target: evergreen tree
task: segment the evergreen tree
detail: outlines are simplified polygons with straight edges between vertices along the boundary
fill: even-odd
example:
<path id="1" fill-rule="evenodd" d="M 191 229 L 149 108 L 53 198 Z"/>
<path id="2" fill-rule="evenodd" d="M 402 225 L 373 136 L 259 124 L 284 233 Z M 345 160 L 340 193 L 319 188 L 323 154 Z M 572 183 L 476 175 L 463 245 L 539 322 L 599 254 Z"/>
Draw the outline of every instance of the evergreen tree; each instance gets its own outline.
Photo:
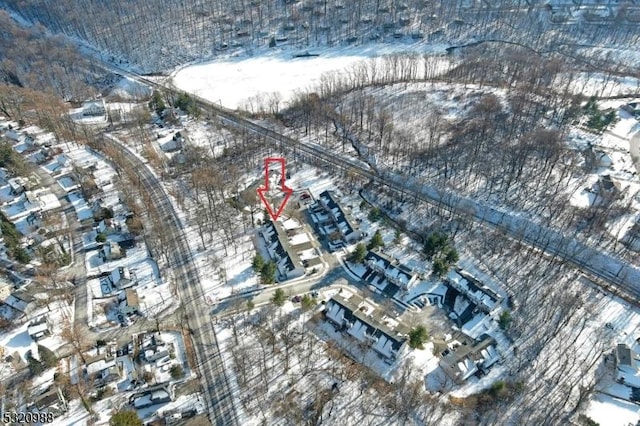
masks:
<path id="1" fill-rule="evenodd" d="M 151 100 L 149 103 L 149 107 L 154 111 L 155 111 L 158 116 L 162 116 L 161 115 L 166 108 L 166 106 L 162 96 L 159 91 L 155 90 L 154 89 Z"/>
<path id="2" fill-rule="evenodd" d="M 279 288 L 275 291 L 273 296 L 271 300 L 275 305 L 280 307 L 283 306 L 286 301 L 286 296 L 285 291 Z"/>
<path id="3" fill-rule="evenodd" d="M 438 258 L 433 261 L 433 268 L 432 270 L 434 274 L 438 277 L 443 277 L 449 270 L 449 265 L 444 258 Z"/>
<path id="4" fill-rule="evenodd" d="M 110 426 L 144 426 L 142 421 L 134 410 L 123 410 L 113 414 L 110 420 Z"/>
<path id="5" fill-rule="evenodd" d="M 308 311 L 315 307 L 317 303 L 316 299 L 312 297 L 308 294 L 306 294 L 302 297 L 301 302 L 301 306 L 303 311 Z"/>
<path id="6" fill-rule="evenodd" d="M 512 320 L 510 312 L 505 310 L 500 314 L 498 323 L 501 329 L 506 330 L 509 326 Z"/>
<path id="7" fill-rule="evenodd" d="M 428 260 L 431 260 L 434 256 L 440 252 L 446 247 L 448 243 L 448 239 L 446 235 L 440 232 L 434 232 L 429 235 L 425 241 L 424 248 L 424 252 Z"/>
<path id="8" fill-rule="evenodd" d="M 384 247 L 384 243 L 383 239 L 379 230 L 377 230 L 369 242 L 367 246 L 367 249 L 372 250 L 378 247 Z"/>
<path id="9" fill-rule="evenodd" d="M 350 254 L 349 259 L 351 262 L 356 263 L 362 263 L 365 259 L 367 251 L 366 246 L 362 243 L 358 243 L 356 246 L 354 251 Z"/>
<path id="10" fill-rule="evenodd" d="M 252 266 L 253 270 L 257 273 L 260 273 L 265 263 L 264 259 L 259 253 L 254 256 L 254 257 L 252 261 Z"/>
<path id="11" fill-rule="evenodd" d="M 425 327 L 420 325 L 411 330 L 409 333 L 409 346 L 414 349 L 423 349 L 426 342 L 428 338 L 428 333 Z"/>
<path id="12" fill-rule="evenodd" d="M 263 284 L 271 284 L 275 283 L 276 279 L 276 275 L 277 269 L 276 265 L 273 261 L 269 261 L 263 265 L 260 272 L 261 280 Z"/>

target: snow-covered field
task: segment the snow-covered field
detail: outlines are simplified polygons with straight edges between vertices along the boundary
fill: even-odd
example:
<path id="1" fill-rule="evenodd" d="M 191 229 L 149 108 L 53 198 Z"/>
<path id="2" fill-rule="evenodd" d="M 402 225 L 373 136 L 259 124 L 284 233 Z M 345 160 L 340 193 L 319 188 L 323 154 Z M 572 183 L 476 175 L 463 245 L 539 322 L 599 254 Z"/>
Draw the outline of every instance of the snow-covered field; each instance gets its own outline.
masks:
<path id="1" fill-rule="evenodd" d="M 315 57 L 295 58 L 291 51 L 277 51 L 264 55 L 253 57 L 233 57 L 202 64 L 188 66 L 177 71 L 173 77 L 173 84 L 180 89 L 233 109 L 243 109 L 260 99 L 268 104 L 270 100 L 278 101 L 282 107 L 298 93 L 312 90 L 321 80 L 322 75 L 328 73 L 337 73 L 342 74 L 359 63 L 387 54 L 400 53 L 420 54 L 435 51 L 433 47 L 420 45 L 419 50 L 411 50 L 405 45 L 386 45 L 384 46 L 365 46 L 358 48 L 347 48 L 311 51 L 320 55 Z M 442 58 L 442 70 L 446 69 L 447 60 Z"/>
<path id="2" fill-rule="evenodd" d="M 603 426 L 622 426 L 635 425 L 640 419 L 640 406 L 634 403 L 602 394 L 598 394 L 590 400 L 586 413 L 591 419 Z"/>

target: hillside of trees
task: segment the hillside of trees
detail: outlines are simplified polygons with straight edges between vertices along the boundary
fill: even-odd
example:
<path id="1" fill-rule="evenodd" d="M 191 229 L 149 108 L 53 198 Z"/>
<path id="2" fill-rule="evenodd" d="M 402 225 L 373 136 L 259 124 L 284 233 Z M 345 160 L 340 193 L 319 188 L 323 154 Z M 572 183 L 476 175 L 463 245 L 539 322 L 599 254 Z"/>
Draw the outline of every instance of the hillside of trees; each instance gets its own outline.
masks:
<path id="1" fill-rule="evenodd" d="M 4 11 L 0 10 L 0 77 L 0 83 L 22 88 L 27 88 L 42 92 L 52 93 L 66 100 L 80 100 L 85 99 L 95 94 L 96 90 L 95 86 L 100 85 L 106 79 L 104 70 L 98 68 L 79 52 L 76 47 L 62 36 L 51 36 L 44 26 L 37 24 L 27 28 L 21 26 Z"/>
<path id="2" fill-rule="evenodd" d="M 634 226 L 622 243 L 607 224 L 615 223 L 628 215 L 636 193 L 627 194 L 600 192 L 601 201 L 588 209 L 571 206 L 570 197 L 582 184 L 585 175 L 597 169 L 590 149 L 576 150 L 565 143 L 579 120 L 588 122 L 589 105 L 596 102 L 569 91 L 581 72 L 590 75 L 589 69 L 560 54 L 548 56 L 534 55 L 522 47 L 493 48 L 483 45 L 466 49 L 459 56 L 457 65 L 445 74 L 435 74 L 437 58 L 399 55 L 386 57 L 378 66 L 372 62 L 354 68 L 342 76 L 327 76 L 312 95 L 300 95 L 293 106 L 280 113 L 284 124 L 333 148 L 359 144 L 397 172 L 424 179 L 444 192 L 453 191 L 530 217 L 542 224 L 569 232 L 592 245 L 608 250 L 630 260 L 637 256 L 638 226 Z M 455 99 L 455 107 L 460 113 L 452 120 L 446 108 L 433 100 L 444 93 Z"/>
<path id="3" fill-rule="evenodd" d="M 581 9 L 577 20 L 563 21 L 551 6 L 535 1 L 506 1 L 488 2 L 461 0 L 438 2 L 422 0 L 359 0 L 353 1 L 331 0 L 242 0 L 229 2 L 218 0 L 168 0 L 160 3 L 136 0 L 123 1 L 63 0 L 48 2 L 37 0 L 0 0 L 0 6 L 17 14 L 28 22 L 42 25 L 52 32 L 85 40 L 99 50 L 111 54 L 114 60 L 128 63 L 145 72 L 166 70 L 189 61 L 211 57 L 242 46 L 250 55 L 257 50 L 282 45 L 300 48 L 384 42 L 391 40 L 402 42 L 424 40 L 431 43 L 456 44 L 477 40 L 497 39 L 527 44 L 535 49 L 573 49 L 577 46 L 586 47 L 595 44 L 623 49 L 638 45 L 640 30 L 636 20 L 639 11 L 623 6 L 612 8 L 609 16 L 604 17 Z"/>

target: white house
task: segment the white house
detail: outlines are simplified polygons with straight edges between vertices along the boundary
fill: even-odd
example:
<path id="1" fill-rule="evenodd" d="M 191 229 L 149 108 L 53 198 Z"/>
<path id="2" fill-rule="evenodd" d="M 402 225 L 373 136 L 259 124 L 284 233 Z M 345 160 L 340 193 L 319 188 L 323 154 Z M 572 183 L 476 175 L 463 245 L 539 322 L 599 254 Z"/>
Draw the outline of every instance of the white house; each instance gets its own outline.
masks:
<path id="1" fill-rule="evenodd" d="M 291 245 L 286 231 L 278 220 L 265 225 L 263 229 L 259 234 L 268 256 L 276 265 L 278 274 L 277 275 L 278 281 L 285 281 L 303 276 L 305 272 L 305 268 L 296 250 Z"/>
<path id="2" fill-rule="evenodd" d="M 420 280 L 418 274 L 406 266 L 402 264 L 396 259 L 379 250 L 368 252 L 365 261 L 366 266 L 373 271 L 383 276 L 387 281 L 405 291 L 406 291 Z"/>
<path id="3" fill-rule="evenodd" d="M 83 103 L 82 108 L 82 115 L 91 117 L 100 116 L 106 116 L 106 108 L 104 100 L 96 100 L 94 101 L 88 101 Z"/>
<path id="4" fill-rule="evenodd" d="M 105 261 L 114 260 L 119 259 L 125 257 L 125 252 L 118 243 L 113 241 L 109 240 L 104 245 L 101 250 L 101 255 Z"/>
<path id="5" fill-rule="evenodd" d="M 616 373 L 616 379 L 626 385 L 636 387 L 640 387 L 640 371 L 639 367 L 640 363 L 638 359 L 638 354 L 625 344 L 618 344 L 615 351 Z"/>
<path id="6" fill-rule="evenodd" d="M 320 233 L 327 236 L 331 239 L 334 234 L 339 238 L 350 244 L 355 242 L 361 239 L 363 235 L 359 228 L 359 226 L 348 211 L 338 203 L 338 197 L 334 191 L 327 190 L 320 193 L 316 206 L 315 212 L 312 213 L 312 217 Z"/>
<path id="7" fill-rule="evenodd" d="M 442 354 L 440 365 L 444 372 L 458 384 L 462 383 L 475 374 L 486 374 L 491 366 L 498 362 L 500 358 L 495 346 L 495 340 L 489 336 L 483 335 L 481 339 L 472 344 L 471 342 L 465 340 L 462 343 L 456 340 L 451 341 L 447 344 L 447 348 Z"/>
<path id="8" fill-rule="evenodd" d="M 42 338 L 50 335 L 51 333 L 50 325 L 46 316 L 43 316 L 31 322 L 27 328 L 27 331 L 30 337 L 35 341 L 36 341 Z"/>

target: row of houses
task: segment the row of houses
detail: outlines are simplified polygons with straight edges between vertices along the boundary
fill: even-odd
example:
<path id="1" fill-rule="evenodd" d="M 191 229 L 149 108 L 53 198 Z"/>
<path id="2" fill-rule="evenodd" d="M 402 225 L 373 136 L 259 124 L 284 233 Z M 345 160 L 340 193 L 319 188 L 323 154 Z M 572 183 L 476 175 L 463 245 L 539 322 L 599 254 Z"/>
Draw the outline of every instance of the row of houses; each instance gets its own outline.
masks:
<path id="1" fill-rule="evenodd" d="M 488 286 L 478 280 L 467 272 L 460 269 L 457 269 L 449 272 L 445 280 L 445 284 L 455 289 L 462 294 L 468 299 L 481 311 L 489 315 L 493 315 L 497 313 L 500 308 L 503 297 Z"/>
<path id="2" fill-rule="evenodd" d="M 356 242 L 362 239 L 363 235 L 358 224 L 347 209 L 340 205 L 338 201 L 339 198 L 335 192 L 327 190 L 321 193 L 314 204 L 310 205 L 309 214 L 315 229 L 319 235 L 327 239 L 329 247 L 334 250 Z"/>
<path id="3" fill-rule="evenodd" d="M 382 292 L 392 298 L 397 292 L 401 290 L 405 292 L 420 281 L 419 274 L 389 255 L 378 249 L 378 250 L 369 251 L 366 256 L 364 261 L 367 271 L 363 274 L 362 278 L 367 281 L 380 288 Z"/>
<path id="4" fill-rule="evenodd" d="M 359 342 L 371 347 L 381 358 L 390 363 L 396 360 L 406 350 L 408 330 L 396 321 L 389 318 L 382 312 L 376 309 L 370 304 L 363 300 L 356 301 L 356 296 L 346 297 L 339 294 L 334 296 L 325 305 L 325 317 L 341 331 L 355 339 Z"/>
<path id="5" fill-rule="evenodd" d="M 440 354 L 441 356 L 439 363 L 444 372 L 457 383 L 461 384 L 473 375 L 478 375 L 487 374 L 490 367 L 500 360 L 500 356 L 497 351 L 495 339 L 487 335 L 483 335 L 476 341 L 471 341 L 466 336 L 462 337 L 462 342 L 454 340 L 447 344 L 447 348 Z"/>
<path id="6" fill-rule="evenodd" d="M 311 268 L 321 264 L 320 254 L 314 246 L 312 241 L 304 230 L 299 222 L 293 219 L 289 219 L 282 221 L 279 220 L 275 221 L 267 222 L 258 233 L 258 246 L 264 248 L 263 252 L 277 265 L 277 281 L 283 281 L 293 279 L 303 276 L 306 272 L 306 268 Z"/>

